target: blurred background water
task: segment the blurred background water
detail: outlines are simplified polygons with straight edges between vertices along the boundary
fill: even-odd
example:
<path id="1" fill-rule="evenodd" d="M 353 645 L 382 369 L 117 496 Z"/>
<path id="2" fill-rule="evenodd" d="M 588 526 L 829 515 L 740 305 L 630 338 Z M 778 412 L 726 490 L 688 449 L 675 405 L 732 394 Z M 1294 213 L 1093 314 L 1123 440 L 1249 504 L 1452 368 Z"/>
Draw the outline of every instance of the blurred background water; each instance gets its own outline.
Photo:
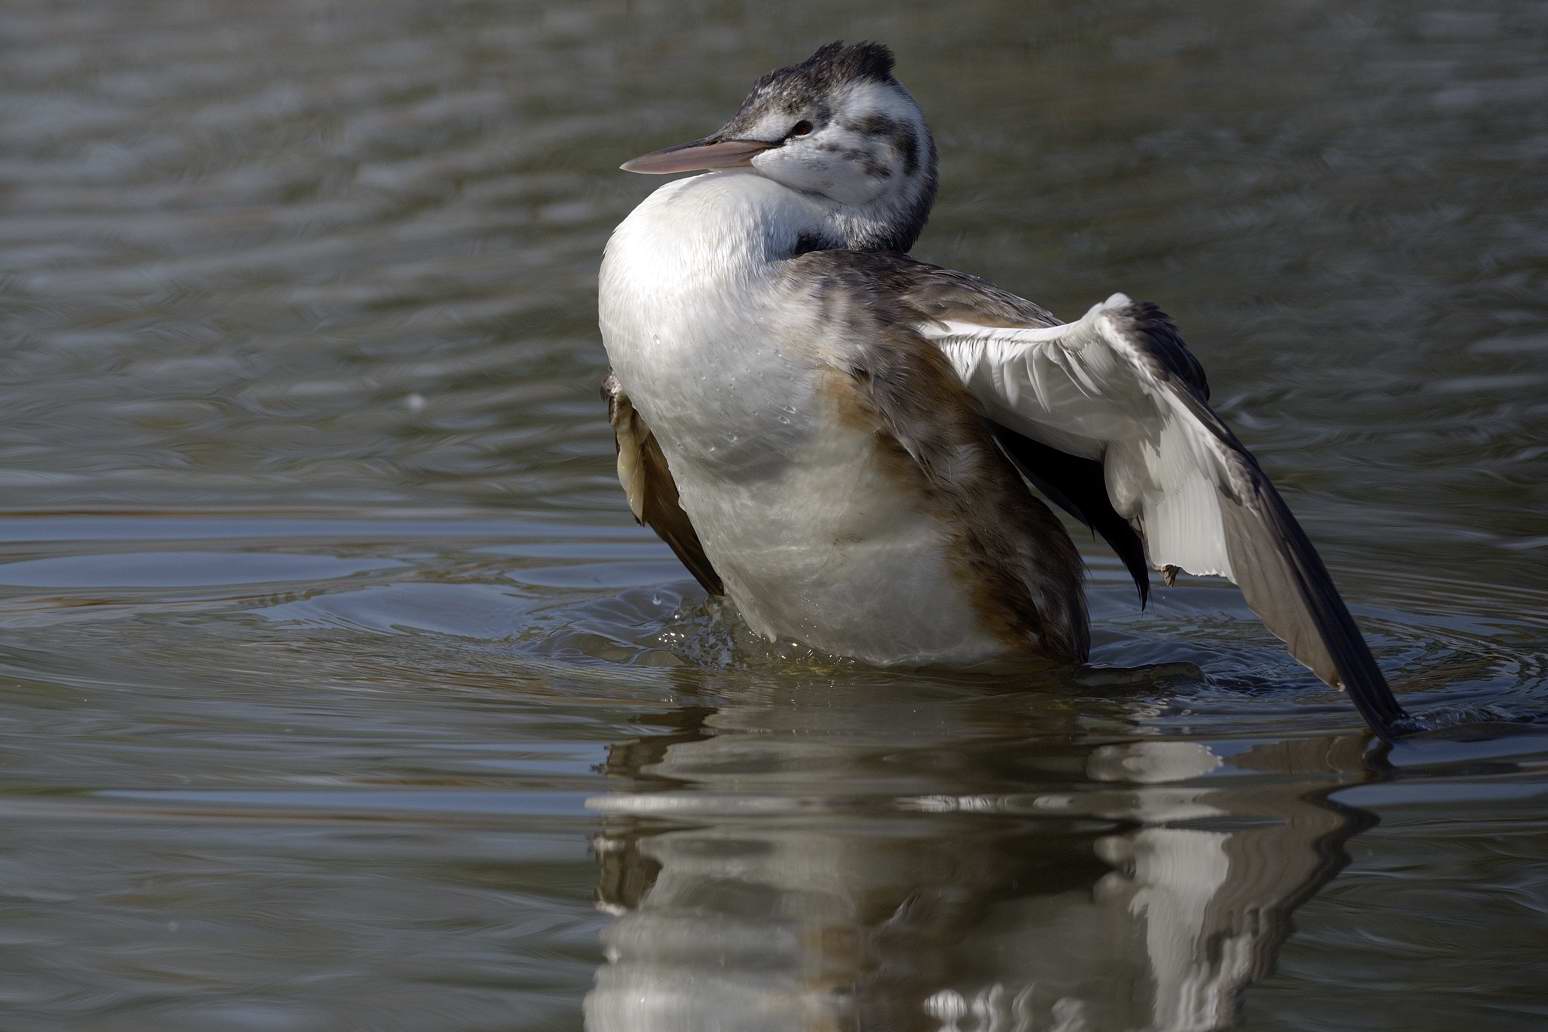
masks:
<path id="1" fill-rule="evenodd" d="M 0 14 L 0 947 L 0 1028 L 21 1029 L 1213 1029 L 1538 1029 L 1548 1020 L 1548 347 L 1548 8 L 1536 3 L 1013 4 L 770 6 L 724 2 L 7 2 Z M 1162 302 L 1206 365 L 1223 413 L 1269 469 L 1316 541 L 1405 703 L 1435 728 L 1386 753 L 1371 746 L 1350 706 L 1289 660 L 1225 584 L 1185 580 L 1138 612 L 1122 569 L 1086 535 L 1097 643 L 1092 668 L 979 678 L 886 674 L 756 643 L 626 514 L 600 400 L 594 270 L 609 229 L 657 183 L 615 172 L 621 159 L 719 126 L 755 76 L 832 38 L 884 39 L 942 147 L 942 200 L 916 254 L 984 274 L 1071 317 L 1116 289 Z"/>

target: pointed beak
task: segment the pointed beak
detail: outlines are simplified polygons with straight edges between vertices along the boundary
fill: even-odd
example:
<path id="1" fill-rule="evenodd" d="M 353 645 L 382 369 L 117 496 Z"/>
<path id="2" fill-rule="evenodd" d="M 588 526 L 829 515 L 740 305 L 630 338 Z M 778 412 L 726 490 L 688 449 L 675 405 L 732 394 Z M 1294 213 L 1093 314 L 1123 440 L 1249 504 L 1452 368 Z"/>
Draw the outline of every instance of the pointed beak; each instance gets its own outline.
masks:
<path id="1" fill-rule="evenodd" d="M 669 174 L 681 172 L 748 167 L 756 155 L 770 148 L 775 144 L 743 140 L 721 140 L 711 137 L 698 141 L 669 147 L 646 154 L 626 162 L 619 167 L 623 171 L 642 174 Z"/>

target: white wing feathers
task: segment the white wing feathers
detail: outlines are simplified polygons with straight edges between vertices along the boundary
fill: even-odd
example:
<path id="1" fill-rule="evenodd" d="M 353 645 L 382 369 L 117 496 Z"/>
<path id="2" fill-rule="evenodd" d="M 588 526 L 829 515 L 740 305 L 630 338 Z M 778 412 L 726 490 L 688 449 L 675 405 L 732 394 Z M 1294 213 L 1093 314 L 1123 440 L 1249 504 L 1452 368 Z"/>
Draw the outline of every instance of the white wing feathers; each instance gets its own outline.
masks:
<path id="1" fill-rule="evenodd" d="M 1329 684 L 1346 687 L 1370 725 L 1385 736 L 1403 715 L 1314 549 L 1257 463 L 1208 406 L 1208 388 L 1201 368 L 1158 308 L 1115 294 L 1074 323 L 1049 327 L 986 325 L 963 318 L 961 307 L 945 319 L 920 321 L 915 328 L 941 348 L 992 420 L 1015 433 L 1065 453 L 1099 461 L 1111 507 L 1140 534 L 1151 567 L 1226 576 L 1240 585 L 1248 603 L 1300 661 Z M 985 323 L 1005 320 L 997 311 Z"/>
<path id="2" fill-rule="evenodd" d="M 1219 489 L 1231 479 L 1231 456 L 1222 452 L 1222 442 L 1177 398 L 1178 387 L 1131 341 L 1133 303 L 1117 293 L 1075 322 L 1050 328 L 987 327 L 954 321 L 919 328 L 943 350 L 993 421 L 1064 452 L 1103 461 L 1109 497 L 1116 512 L 1139 525 L 1154 569 L 1170 565 L 1195 574 L 1234 577 L 1223 530 Z"/>

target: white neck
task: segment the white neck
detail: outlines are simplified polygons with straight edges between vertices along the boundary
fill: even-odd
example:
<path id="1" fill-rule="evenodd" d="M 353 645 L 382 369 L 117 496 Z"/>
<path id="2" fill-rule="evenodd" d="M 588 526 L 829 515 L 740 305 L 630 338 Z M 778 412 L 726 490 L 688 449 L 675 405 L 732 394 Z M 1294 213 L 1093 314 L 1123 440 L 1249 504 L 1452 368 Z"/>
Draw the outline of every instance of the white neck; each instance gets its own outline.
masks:
<path id="1" fill-rule="evenodd" d="M 606 249 L 610 258 L 623 248 L 632 251 L 636 261 L 689 262 L 697 268 L 678 266 L 677 274 L 696 281 L 715 271 L 733 279 L 755 266 L 785 259 L 810 250 L 838 248 L 877 250 L 897 235 L 885 216 L 895 219 L 897 212 L 842 205 L 820 196 L 798 191 L 751 172 L 715 172 L 670 182 L 653 193 L 617 228 Z"/>
<path id="2" fill-rule="evenodd" d="M 644 200 L 616 229 L 606 245 L 599 286 L 600 325 L 615 369 L 653 426 L 670 417 L 654 405 L 657 398 L 681 397 L 691 384 L 682 378 L 681 368 L 690 361 L 718 362 L 728 341 L 758 336 L 759 324 L 768 318 L 763 301 L 776 278 L 776 263 L 797 253 L 803 239 L 828 233 L 827 209 L 811 198 L 753 174 L 713 173 L 667 183 Z"/>

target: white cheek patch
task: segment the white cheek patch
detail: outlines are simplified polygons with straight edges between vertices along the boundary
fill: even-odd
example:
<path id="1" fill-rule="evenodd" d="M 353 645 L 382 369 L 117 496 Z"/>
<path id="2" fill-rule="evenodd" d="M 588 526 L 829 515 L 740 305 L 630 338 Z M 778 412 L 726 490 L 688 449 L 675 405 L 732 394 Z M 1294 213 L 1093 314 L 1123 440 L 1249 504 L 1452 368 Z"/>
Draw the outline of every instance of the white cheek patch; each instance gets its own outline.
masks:
<path id="1" fill-rule="evenodd" d="M 825 193 L 842 203 L 861 204 L 868 202 L 885 188 L 887 179 L 897 173 L 885 146 L 879 146 L 875 139 L 834 124 L 814 142 L 815 160 L 827 167 L 832 186 Z"/>
<path id="2" fill-rule="evenodd" d="M 753 165 L 763 175 L 792 188 L 821 194 L 842 204 L 862 205 L 874 199 L 898 172 L 875 140 L 831 124 L 807 138 L 799 138 L 754 157 Z M 874 173 L 879 162 L 887 175 L 879 176 Z"/>
<path id="3" fill-rule="evenodd" d="M 753 166 L 766 177 L 797 190 L 818 194 L 847 207 L 865 207 L 887 197 L 898 205 L 923 164 L 929 137 L 916 104 L 897 85 L 866 81 L 851 83 L 832 96 L 830 109 L 811 135 L 788 138 L 790 129 L 802 115 L 786 111 L 765 112 L 748 132 L 749 137 L 784 141 L 753 159 Z"/>

